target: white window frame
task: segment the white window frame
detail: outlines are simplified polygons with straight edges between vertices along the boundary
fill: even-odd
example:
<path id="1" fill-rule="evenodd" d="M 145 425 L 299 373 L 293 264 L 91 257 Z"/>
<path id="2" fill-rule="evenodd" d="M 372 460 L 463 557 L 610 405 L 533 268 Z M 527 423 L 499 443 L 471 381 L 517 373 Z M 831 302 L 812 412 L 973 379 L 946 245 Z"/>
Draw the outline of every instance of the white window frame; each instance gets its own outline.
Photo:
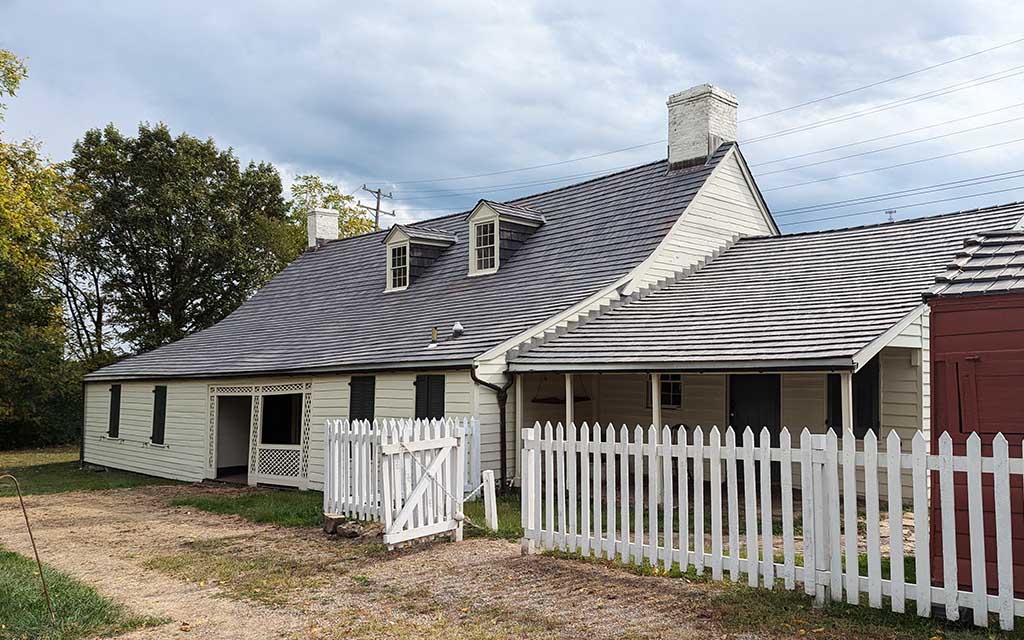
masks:
<path id="1" fill-rule="evenodd" d="M 386 271 L 386 291 L 401 291 L 407 289 L 409 285 L 411 277 L 411 243 L 407 241 L 403 242 L 396 242 L 387 244 Z M 393 255 L 394 249 L 404 248 L 406 257 L 405 272 L 405 284 L 399 287 L 394 286 L 393 270 Z"/>
<path id="2" fill-rule="evenodd" d="M 681 374 L 667 373 L 662 373 L 660 376 L 660 387 L 659 391 L 660 395 L 662 409 L 681 409 L 683 401 L 683 386 Z M 675 404 L 665 402 L 664 391 L 666 383 L 678 385 L 679 391 L 679 402 Z M 652 408 L 652 388 L 650 376 L 648 376 L 646 383 L 646 408 Z"/>
<path id="3" fill-rule="evenodd" d="M 491 274 L 499 270 L 500 262 L 500 221 L 497 216 L 493 216 L 474 221 L 471 225 L 470 233 L 469 272 L 471 276 Z M 492 225 L 493 230 L 494 266 L 482 269 L 477 267 L 477 229 L 484 225 Z"/>

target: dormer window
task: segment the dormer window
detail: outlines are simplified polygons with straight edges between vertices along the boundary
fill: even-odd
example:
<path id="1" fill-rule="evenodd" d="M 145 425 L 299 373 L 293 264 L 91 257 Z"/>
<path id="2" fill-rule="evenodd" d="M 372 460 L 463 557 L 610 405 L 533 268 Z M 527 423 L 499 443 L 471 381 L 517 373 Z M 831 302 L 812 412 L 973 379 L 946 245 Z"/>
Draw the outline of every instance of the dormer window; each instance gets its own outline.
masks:
<path id="1" fill-rule="evenodd" d="M 386 247 L 386 291 L 400 291 L 409 287 L 422 275 L 427 272 L 431 264 L 449 247 L 457 241 L 457 236 L 444 231 L 417 226 L 394 225 L 383 240 Z"/>
<path id="2" fill-rule="evenodd" d="M 495 224 L 493 221 L 479 223 L 475 225 L 475 244 L 474 248 L 476 263 L 476 271 L 482 271 L 493 270 L 496 266 Z"/>
<path id="3" fill-rule="evenodd" d="M 389 266 L 389 289 L 405 289 L 408 285 L 408 255 L 409 247 L 407 243 L 390 247 Z"/>
<path id="4" fill-rule="evenodd" d="M 542 214 L 529 208 L 481 200 L 468 217 L 470 228 L 469 275 L 473 276 L 489 274 L 498 271 L 502 263 L 508 259 L 545 220 Z"/>

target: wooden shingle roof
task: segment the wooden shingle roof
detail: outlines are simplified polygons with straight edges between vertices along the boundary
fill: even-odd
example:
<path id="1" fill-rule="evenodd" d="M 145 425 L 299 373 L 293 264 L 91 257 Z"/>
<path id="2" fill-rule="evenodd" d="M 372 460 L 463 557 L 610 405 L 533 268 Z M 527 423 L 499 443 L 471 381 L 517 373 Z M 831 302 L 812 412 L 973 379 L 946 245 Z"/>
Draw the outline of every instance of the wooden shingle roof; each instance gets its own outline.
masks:
<path id="1" fill-rule="evenodd" d="M 946 272 L 936 278 L 936 284 L 926 293 L 926 297 L 952 297 L 1024 292 L 1024 230 L 983 234 L 967 240 L 953 263 L 948 266 Z"/>
<path id="2" fill-rule="evenodd" d="M 780 236 L 741 239 L 706 266 L 675 283 L 602 314 L 561 335 L 557 335 L 514 354 L 511 360 L 513 370 L 591 370 L 633 368 L 645 370 L 689 370 L 781 368 L 851 368 L 854 355 L 922 304 L 922 297 L 968 237 L 974 234 L 1011 229 L 1024 215 L 1024 202 L 1007 205 L 878 225 Z"/>
<path id="3" fill-rule="evenodd" d="M 567 309 L 628 273 L 655 249 L 732 145 L 722 145 L 705 165 L 672 170 L 664 160 L 506 203 L 520 211 L 543 211 L 545 222 L 495 274 L 469 278 L 466 212 L 404 226 L 404 230 L 459 238 L 438 256 L 406 291 L 385 292 L 385 248 L 381 243 L 385 231 L 329 242 L 300 256 L 232 314 L 214 326 L 150 352 L 127 358 L 87 376 L 87 380 L 219 376 L 242 374 L 297 373 L 429 366 L 467 366 L 475 357 L 552 316 Z M 455 321 L 463 324 L 464 332 L 459 338 L 448 335 Z M 429 348 L 432 327 L 437 327 L 441 338 L 437 347 Z"/>

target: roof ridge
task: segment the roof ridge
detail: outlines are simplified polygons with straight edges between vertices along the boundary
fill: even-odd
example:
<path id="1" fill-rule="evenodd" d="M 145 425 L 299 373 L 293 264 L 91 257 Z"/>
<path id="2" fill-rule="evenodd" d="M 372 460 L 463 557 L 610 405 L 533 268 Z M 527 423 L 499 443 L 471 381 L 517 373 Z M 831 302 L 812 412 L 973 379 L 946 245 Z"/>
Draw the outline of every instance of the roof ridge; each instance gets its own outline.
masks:
<path id="1" fill-rule="evenodd" d="M 660 164 L 667 164 L 667 159 L 660 160 L 649 162 L 598 176 L 572 184 L 554 188 L 505 201 L 499 202 L 501 204 L 521 206 L 513 204 L 526 199 L 558 192 L 567 189 L 581 186 L 619 175 Z M 699 168 L 700 167 L 692 167 L 687 170 Z"/>
<path id="2" fill-rule="evenodd" d="M 833 228 L 781 234 L 777 236 L 749 236 L 745 239 L 787 238 L 811 235 L 832 233 L 881 227 L 899 226 L 960 215 L 993 211 L 1003 208 L 1024 207 L 1024 201 L 1014 201 L 1005 203 L 941 213 L 932 215 L 920 216 L 889 222 L 890 221 L 845 227 Z M 1024 211 L 1021 216 L 1024 217 Z"/>

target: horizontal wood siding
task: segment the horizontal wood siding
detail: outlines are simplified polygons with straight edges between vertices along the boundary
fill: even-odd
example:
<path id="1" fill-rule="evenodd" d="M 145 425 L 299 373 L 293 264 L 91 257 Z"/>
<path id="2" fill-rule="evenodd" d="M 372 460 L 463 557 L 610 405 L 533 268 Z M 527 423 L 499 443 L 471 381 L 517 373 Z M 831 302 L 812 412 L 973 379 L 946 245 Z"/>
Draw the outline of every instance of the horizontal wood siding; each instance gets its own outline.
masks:
<path id="1" fill-rule="evenodd" d="M 805 374 L 786 374 L 781 377 L 781 424 L 789 428 L 792 435 L 805 428 L 818 432 L 823 431 L 826 417 L 826 396 L 827 376 L 821 373 L 809 373 Z"/>
<path id="2" fill-rule="evenodd" d="M 208 406 L 207 386 L 205 382 L 159 382 L 167 385 L 167 404 L 165 428 L 165 447 L 150 444 L 153 422 L 154 382 L 122 382 L 119 439 L 106 439 L 109 416 L 109 382 L 86 384 L 86 402 L 84 460 L 89 463 L 150 475 L 188 481 L 200 481 L 205 476 L 208 435 Z"/>
<path id="3" fill-rule="evenodd" d="M 736 155 L 732 153 L 722 161 L 690 204 L 650 260 L 648 268 L 641 278 L 641 285 L 654 283 L 672 276 L 723 248 L 740 236 L 770 235 L 772 231 L 759 207 L 756 199 L 745 179 Z"/>
<path id="4" fill-rule="evenodd" d="M 120 436 L 117 440 L 106 439 L 109 411 L 109 382 L 86 385 L 85 459 L 88 463 L 179 480 L 200 481 L 205 477 L 209 431 L 209 386 L 278 384 L 311 380 L 307 378 L 233 378 L 195 381 L 122 382 Z M 309 487 L 317 489 L 322 488 L 324 427 L 327 418 L 348 418 L 350 395 L 348 375 L 314 376 L 310 409 L 309 455 Z M 416 373 L 377 373 L 375 410 L 377 418 L 409 418 L 413 416 Z M 446 416 L 467 417 L 472 413 L 472 384 L 467 371 L 431 371 L 446 376 L 445 393 Z M 155 384 L 167 385 L 166 447 L 147 446 L 152 428 L 153 388 Z"/>

